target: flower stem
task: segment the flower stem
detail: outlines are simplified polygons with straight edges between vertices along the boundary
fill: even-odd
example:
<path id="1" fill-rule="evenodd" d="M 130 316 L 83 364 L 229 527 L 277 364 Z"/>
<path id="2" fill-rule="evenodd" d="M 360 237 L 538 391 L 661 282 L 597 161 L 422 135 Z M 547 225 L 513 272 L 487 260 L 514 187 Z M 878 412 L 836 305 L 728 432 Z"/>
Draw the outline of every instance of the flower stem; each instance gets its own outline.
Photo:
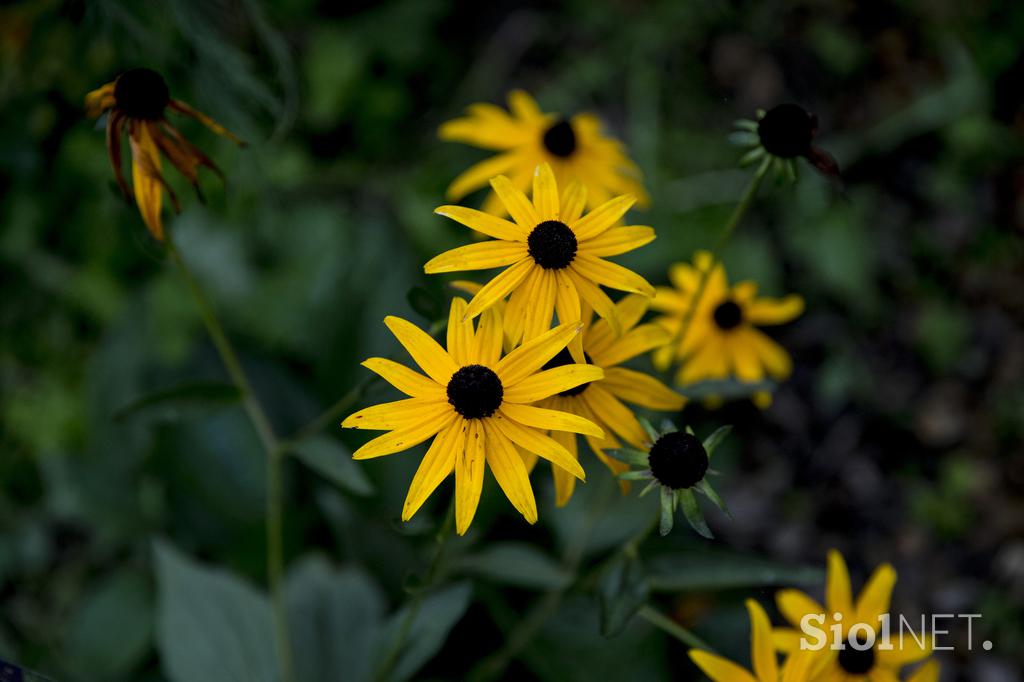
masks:
<path id="1" fill-rule="evenodd" d="M 425 596 L 434 586 L 438 579 L 447 546 L 447 542 L 452 533 L 455 511 L 455 500 L 453 496 L 445 517 L 435 536 L 435 550 L 422 585 L 417 586 L 407 612 L 400 625 L 399 629 L 375 675 L 374 678 L 383 682 L 390 679 L 420 610 Z"/>
<path id="2" fill-rule="evenodd" d="M 645 605 L 638 610 L 638 615 L 688 647 L 713 652 L 712 648 L 694 634 L 681 626 L 669 617 L 650 605 Z"/>
<path id="3" fill-rule="evenodd" d="M 273 616 L 275 640 L 282 679 L 286 682 L 294 682 L 295 678 L 287 620 L 282 590 L 283 562 L 282 482 L 281 477 L 283 451 L 266 414 L 258 400 L 238 357 L 221 324 L 210 301 L 184 261 L 169 230 L 166 235 L 167 253 L 179 270 L 196 303 L 203 322 L 233 382 L 240 393 L 244 409 L 253 426 L 266 453 L 266 470 L 267 482 L 265 518 L 268 585 Z"/>

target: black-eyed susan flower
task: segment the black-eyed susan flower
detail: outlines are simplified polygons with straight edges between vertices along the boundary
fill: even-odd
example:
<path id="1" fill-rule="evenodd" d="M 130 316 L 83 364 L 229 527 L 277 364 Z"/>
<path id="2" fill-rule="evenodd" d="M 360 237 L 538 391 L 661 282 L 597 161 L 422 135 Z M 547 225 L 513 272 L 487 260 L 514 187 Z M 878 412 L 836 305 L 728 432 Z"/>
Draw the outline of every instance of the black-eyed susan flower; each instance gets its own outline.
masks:
<path id="1" fill-rule="evenodd" d="M 792 180 L 796 179 L 796 159 L 802 157 L 808 160 L 815 169 L 827 176 L 838 176 L 839 171 L 838 164 L 832 156 L 813 144 L 818 128 L 817 116 L 808 112 L 796 104 L 782 104 L 767 111 L 758 109 L 756 121 L 743 119 L 734 123 L 739 130 L 730 137 L 735 143 L 750 148 L 740 160 L 741 166 L 761 162 L 770 164 L 776 173 Z"/>
<path id="2" fill-rule="evenodd" d="M 908 632 L 899 633 L 895 627 L 891 628 L 887 643 L 881 635 L 881 617 L 889 612 L 891 596 L 897 577 L 892 565 L 884 564 L 876 569 L 856 599 L 853 599 L 847 565 L 839 551 L 831 550 L 828 554 L 824 607 L 804 592 L 793 589 L 781 590 L 776 596 L 777 608 L 791 627 L 774 629 L 773 636 L 776 647 L 783 652 L 799 651 L 801 640 L 806 639 L 808 652 L 813 654 L 811 667 L 815 682 L 892 682 L 900 679 L 900 669 L 928 657 L 931 647 L 923 634 L 918 636 Z M 918 670 L 912 679 L 934 681 L 938 674 L 937 666 L 931 665 Z M 804 617 L 811 615 L 817 620 L 809 621 L 826 636 L 825 646 L 818 646 L 818 633 L 804 632 Z M 832 628 L 837 623 L 839 628 L 842 648 L 836 651 Z M 869 637 L 864 628 L 869 628 L 873 636 Z"/>
<path id="3" fill-rule="evenodd" d="M 648 307 L 649 298 L 631 293 L 616 304 L 616 314 L 621 326 L 622 336 L 616 336 L 608 322 L 602 319 L 595 320 L 589 306 L 584 306 L 582 341 L 586 362 L 604 370 L 604 379 L 570 388 L 540 402 L 538 406 L 584 417 L 601 427 L 605 434 L 604 439 L 591 435 L 585 436 L 593 452 L 616 475 L 628 469 L 628 465 L 603 454 L 606 448 L 615 449 L 621 446 L 620 440 L 636 448 L 641 448 L 649 438 L 629 405 L 636 405 L 653 410 L 679 411 L 686 399 L 649 375 L 619 365 L 667 342 L 670 336 L 665 329 L 656 324 L 638 324 Z M 557 506 L 562 506 L 569 501 L 575 486 L 575 479 L 559 467 L 553 467 Z M 551 436 L 574 455 L 578 456 L 577 435 L 566 432 L 552 432 Z M 569 350 L 563 350 L 544 366 L 550 368 L 574 364 Z M 536 460 L 535 456 L 527 464 L 531 467 Z M 628 489 L 628 482 L 623 481 L 624 489 Z"/>
<path id="4" fill-rule="evenodd" d="M 645 443 L 639 448 L 625 447 L 604 450 L 605 454 L 626 464 L 644 467 L 637 470 L 628 470 L 618 474 L 620 480 L 650 482 L 640 494 L 641 498 L 655 488 L 660 488 L 660 533 L 665 536 L 673 529 L 676 509 L 681 507 L 690 526 L 702 536 L 709 538 L 713 536 L 704 519 L 694 492 L 701 492 L 723 511 L 728 512 L 723 501 L 705 477 L 710 473 L 710 458 L 718 445 L 732 428 L 728 426 L 721 427 L 701 442 L 689 427 L 680 433 L 670 421 L 663 422 L 660 432 L 642 417 L 640 422 L 646 433 Z"/>
<path id="5" fill-rule="evenodd" d="M 601 437 L 604 433 L 594 423 L 575 415 L 536 407 L 531 404 L 586 382 L 601 379 L 604 371 L 594 366 L 574 365 L 542 371 L 542 366 L 559 353 L 583 328 L 579 321 L 558 326 L 502 357 L 502 324 L 499 312 L 492 310 L 483 315 L 476 328 L 466 314 L 466 299 L 454 298 L 450 308 L 446 350 L 418 327 L 398 317 L 386 317 L 385 324 L 424 371 L 426 376 L 385 358 L 371 358 L 363 363 L 410 398 L 366 408 L 344 419 L 342 427 L 389 431 L 360 447 L 352 456 L 359 460 L 397 453 L 434 437 L 411 483 L 402 512 L 403 521 L 411 518 L 440 483 L 455 471 L 456 530 L 463 535 L 471 523 L 480 498 L 486 464 L 512 504 L 531 524 L 537 520 L 536 504 L 523 459 L 516 446 L 544 458 L 583 480 L 584 472 L 576 459 L 560 444 L 543 433 L 547 431 L 567 431 Z"/>
<path id="6" fill-rule="evenodd" d="M 578 181 L 570 182 L 559 195 L 559 187 L 550 165 L 545 163 L 534 169 L 532 202 L 503 175 L 492 179 L 491 184 L 511 215 L 512 221 L 466 207 L 442 205 L 435 212 L 494 238 L 489 240 L 453 249 L 430 260 L 423 268 L 427 274 L 506 268 L 481 288 L 470 303 L 466 316 L 472 318 L 509 296 L 504 319 L 505 331 L 512 344 L 531 339 L 550 328 L 555 311 L 561 324 L 581 320 L 581 300 L 589 305 L 619 333 L 614 304 L 600 286 L 652 296 L 655 289 L 641 276 L 605 258 L 634 250 L 656 238 L 651 226 L 613 226 L 636 201 L 630 194 L 616 197 L 584 215 L 586 188 Z M 578 342 L 571 348 L 577 361 L 582 361 L 582 347 Z"/>
<path id="7" fill-rule="evenodd" d="M 750 641 L 752 672 L 721 656 L 698 649 L 690 649 L 688 657 L 714 682 L 808 682 L 812 679 L 810 668 L 811 657 L 808 652 L 797 651 L 789 656 L 780 667 L 772 640 L 772 631 L 770 621 L 764 609 L 754 600 L 748 599 L 745 603 L 751 621 L 751 637 Z"/>
<path id="8" fill-rule="evenodd" d="M 167 108 L 195 119 L 217 134 L 224 136 L 239 144 L 244 143 L 211 118 L 181 101 L 171 97 L 167 84 L 161 75 L 147 68 L 136 68 L 124 72 L 113 81 L 89 93 L 86 97 L 86 113 L 94 118 L 108 111 L 106 127 L 107 148 L 117 183 L 127 199 L 131 194 L 122 171 L 121 146 L 122 133 L 127 131 L 132 159 L 132 181 L 136 201 L 143 219 L 152 235 L 159 240 L 163 240 L 162 207 L 162 192 L 167 191 L 176 210 L 180 210 L 180 203 L 163 176 L 161 155 L 166 156 L 171 163 L 198 191 L 198 169 L 203 165 L 223 177 L 216 165 L 201 151 L 185 138 L 179 130 L 164 117 Z"/>
<path id="9" fill-rule="evenodd" d="M 531 96 L 518 89 L 508 94 L 510 114 L 495 105 L 480 103 L 467 107 L 467 116 L 446 122 L 438 129 L 441 139 L 460 142 L 501 153 L 471 167 L 452 182 L 447 191 L 447 199 L 456 201 L 487 184 L 496 175 L 508 175 L 512 185 L 525 192 L 530 185 L 536 166 L 544 162 L 551 166 L 559 183 L 564 186 L 574 179 L 580 181 L 587 189 L 586 206 L 593 208 L 618 195 L 629 194 L 636 196 L 641 207 L 648 205 L 648 197 L 643 187 L 639 169 L 628 157 L 622 144 L 602 134 L 600 121 L 591 114 L 579 114 L 568 119 L 556 114 L 543 113 Z M 506 216 L 509 208 L 495 191 L 484 202 L 483 211 Z"/>
<path id="10" fill-rule="evenodd" d="M 675 361 L 680 364 L 675 377 L 677 384 L 686 385 L 701 381 L 735 377 L 744 383 L 757 383 L 768 377 L 779 381 L 788 378 L 793 368 L 788 352 L 755 327 L 785 323 L 800 315 L 804 308 L 803 299 L 795 294 L 779 299 L 757 297 L 757 284 L 746 280 L 730 287 L 723 264 L 705 250 L 695 254 L 694 264 L 678 263 L 669 268 L 669 278 L 673 287 L 658 287 L 650 308 L 665 313 L 655 320 L 673 334 L 673 342 L 657 350 L 654 355 L 655 366 L 664 371 Z M 762 392 L 755 397 L 762 406 L 771 400 L 768 394 Z M 701 290 L 702 273 L 705 273 L 703 290 Z"/>

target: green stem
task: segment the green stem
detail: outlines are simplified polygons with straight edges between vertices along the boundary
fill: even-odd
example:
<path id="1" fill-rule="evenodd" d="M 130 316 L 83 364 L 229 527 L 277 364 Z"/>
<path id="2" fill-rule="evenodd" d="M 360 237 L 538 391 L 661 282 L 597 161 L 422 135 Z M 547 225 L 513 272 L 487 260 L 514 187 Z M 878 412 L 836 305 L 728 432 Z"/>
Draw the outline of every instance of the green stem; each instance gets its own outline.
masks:
<path id="1" fill-rule="evenodd" d="M 681 626 L 669 617 L 650 605 L 645 605 L 637 612 L 639 616 L 690 648 L 694 648 L 713 652 L 712 648 L 694 634 Z"/>
<path id="2" fill-rule="evenodd" d="M 283 681 L 291 682 L 295 680 L 288 626 L 282 590 L 283 564 L 282 482 L 281 471 L 283 452 L 266 414 L 259 402 L 237 355 L 204 291 L 187 266 L 173 241 L 172 235 L 169 230 L 166 236 L 167 253 L 180 271 L 187 286 L 195 300 L 202 320 L 233 382 L 241 395 L 243 406 L 266 452 L 267 491 L 266 496 L 266 536 L 268 585 L 273 615 L 275 639 Z"/>
<path id="3" fill-rule="evenodd" d="M 434 586 L 439 576 L 448 540 L 451 534 L 454 523 L 455 501 L 453 497 L 443 522 L 439 528 L 435 537 L 435 550 L 422 585 L 417 587 L 408 610 L 400 625 L 399 630 L 391 644 L 374 678 L 383 681 L 388 680 L 398 662 L 407 638 L 411 631 L 422 605 L 424 597 Z"/>
<path id="4" fill-rule="evenodd" d="M 318 416 L 287 439 L 285 445 L 300 442 L 316 434 L 347 415 L 352 408 L 363 396 L 368 389 L 380 378 L 376 375 L 372 375 L 353 387 L 338 400 Z"/>

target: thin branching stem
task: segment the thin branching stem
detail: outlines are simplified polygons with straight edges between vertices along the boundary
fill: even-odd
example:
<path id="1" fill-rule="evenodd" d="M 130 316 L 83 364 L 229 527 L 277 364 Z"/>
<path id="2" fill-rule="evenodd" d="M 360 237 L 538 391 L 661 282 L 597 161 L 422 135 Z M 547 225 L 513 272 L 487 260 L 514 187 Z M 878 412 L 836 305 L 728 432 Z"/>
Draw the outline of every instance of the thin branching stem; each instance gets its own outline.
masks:
<path id="1" fill-rule="evenodd" d="M 695 648 L 711 652 L 715 651 L 707 643 L 666 615 L 652 606 L 644 605 L 638 611 L 637 615 L 690 648 Z"/>

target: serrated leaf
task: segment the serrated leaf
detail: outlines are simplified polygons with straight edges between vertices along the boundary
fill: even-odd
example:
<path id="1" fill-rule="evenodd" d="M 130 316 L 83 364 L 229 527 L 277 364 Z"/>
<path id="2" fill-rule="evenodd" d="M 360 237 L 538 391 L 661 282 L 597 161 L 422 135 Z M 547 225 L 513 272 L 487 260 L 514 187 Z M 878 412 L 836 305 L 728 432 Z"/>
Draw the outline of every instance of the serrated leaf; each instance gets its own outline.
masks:
<path id="1" fill-rule="evenodd" d="M 477 574 L 501 583 L 536 589 L 562 589 L 571 583 L 573 576 L 555 561 L 530 544 L 507 542 L 492 545 L 475 554 L 462 557 L 456 564 L 461 570 Z"/>
<path id="2" fill-rule="evenodd" d="M 824 572 L 821 568 L 792 566 L 741 553 L 705 548 L 693 548 L 684 553 L 667 553 L 648 556 L 645 563 L 652 590 L 660 592 L 695 592 L 791 585 L 812 585 L 824 582 Z"/>
<path id="3" fill-rule="evenodd" d="M 703 445 L 709 457 L 710 458 L 716 448 L 732 430 L 732 425 L 725 425 L 718 428 L 703 441 Z"/>
<path id="4" fill-rule="evenodd" d="M 116 410 L 112 416 L 115 421 L 123 421 L 131 417 L 146 415 L 171 420 L 181 419 L 188 412 L 206 412 L 239 402 L 241 398 L 241 394 L 235 385 L 213 382 L 192 382 L 149 393 Z"/>
<path id="5" fill-rule="evenodd" d="M 244 680 L 256 682 L 277 682 L 278 664 L 273 635 L 271 613 L 267 598 L 241 579 L 225 571 L 206 567 L 192 560 L 167 543 L 158 540 L 154 546 L 158 588 L 157 641 L 164 674 L 174 682 L 194 682 L 198 680 Z"/>
<path id="6" fill-rule="evenodd" d="M 375 489 L 359 465 L 351 457 L 350 451 L 337 441 L 323 436 L 316 436 L 293 444 L 289 448 L 289 452 L 311 469 L 344 489 L 357 495 L 366 496 L 373 494 Z"/>
<path id="7" fill-rule="evenodd" d="M 441 590 L 425 598 L 410 627 L 396 663 L 387 678 L 391 682 L 398 682 L 409 679 L 441 649 L 450 631 L 466 611 L 470 602 L 471 586 L 467 581 Z M 374 658 L 378 672 L 383 658 L 390 649 L 410 608 L 407 604 L 387 621 Z"/>
<path id="8" fill-rule="evenodd" d="M 697 500 L 691 489 L 676 491 L 677 499 L 690 526 L 699 534 L 706 538 L 711 539 L 714 537 L 707 525 L 705 521 Z"/>
<path id="9" fill-rule="evenodd" d="M 606 449 L 602 451 L 610 457 L 628 464 L 639 466 L 647 466 L 648 462 L 648 453 L 634 448 L 623 447 L 623 448 Z"/>
<path id="10" fill-rule="evenodd" d="M 603 574 L 600 585 L 600 625 L 601 633 L 606 636 L 613 636 L 622 631 L 647 600 L 649 588 L 638 558 L 625 556 L 620 554 L 612 562 Z"/>

